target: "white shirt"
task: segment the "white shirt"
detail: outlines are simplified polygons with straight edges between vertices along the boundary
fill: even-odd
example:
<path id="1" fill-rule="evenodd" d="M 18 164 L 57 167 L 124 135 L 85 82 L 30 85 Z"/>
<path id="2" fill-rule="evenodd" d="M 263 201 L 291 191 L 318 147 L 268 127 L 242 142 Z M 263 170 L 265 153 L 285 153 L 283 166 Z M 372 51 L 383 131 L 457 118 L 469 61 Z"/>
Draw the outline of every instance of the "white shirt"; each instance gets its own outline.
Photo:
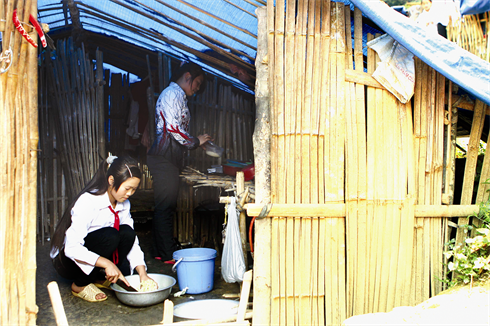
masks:
<path id="1" fill-rule="evenodd" d="M 74 261 L 87 275 L 91 273 L 99 256 L 99 255 L 87 249 L 84 245 L 84 239 L 88 233 L 98 230 L 105 227 L 113 227 L 115 219 L 113 213 L 109 210 L 110 201 L 107 191 L 104 195 L 94 195 L 90 193 L 85 193 L 80 196 L 71 211 L 72 224 L 67 230 L 65 234 L 65 255 Z M 138 238 L 136 237 L 132 248 L 127 256 L 130 265 L 131 275 L 135 266 L 142 265 L 146 266 L 144 259 L 144 255 L 140 247 Z M 130 213 L 130 202 L 127 200 L 122 203 L 117 202 L 115 210 L 118 214 L 120 221 L 120 225 L 128 225 L 133 228 L 133 220 Z"/>

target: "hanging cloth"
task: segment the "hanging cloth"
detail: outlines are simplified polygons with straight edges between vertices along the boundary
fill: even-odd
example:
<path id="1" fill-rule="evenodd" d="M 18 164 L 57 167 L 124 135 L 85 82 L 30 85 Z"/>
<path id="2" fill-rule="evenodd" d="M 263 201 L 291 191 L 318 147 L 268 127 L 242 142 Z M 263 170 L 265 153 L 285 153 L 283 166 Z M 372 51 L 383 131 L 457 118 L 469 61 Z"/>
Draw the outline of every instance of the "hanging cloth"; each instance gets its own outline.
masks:
<path id="1" fill-rule="evenodd" d="M 114 211 L 114 210 L 110 204 L 109 206 L 108 206 L 110 210 L 114 215 L 115 219 L 114 224 L 114 228 L 119 231 L 119 225 L 120 221 L 119 219 L 118 212 Z M 117 247 L 113 254 L 113 260 L 114 264 L 118 265 L 118 250 Z"/>

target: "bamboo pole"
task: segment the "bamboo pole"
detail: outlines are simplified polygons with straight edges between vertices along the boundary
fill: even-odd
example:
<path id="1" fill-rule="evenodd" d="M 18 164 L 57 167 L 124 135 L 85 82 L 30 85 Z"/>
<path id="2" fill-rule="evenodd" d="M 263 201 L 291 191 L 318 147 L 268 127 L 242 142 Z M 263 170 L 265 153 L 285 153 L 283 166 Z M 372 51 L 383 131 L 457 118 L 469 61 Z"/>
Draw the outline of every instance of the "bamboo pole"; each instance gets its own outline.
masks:
<path id="1" fill-rule="evenodd" d="M 321 10 L 321 54 L 322 52 L 321 69 L 321 84 L 319 98 L 320 102 L 319 105 L 318 156 L 318 204 L 324 204 L 326 196 L 325 169 L 329 165 L 329 161 L 324 159 L 329 150 L 325 147 L 326 141 L 329 137 L 326 131 L 326 121 L 328 105 L 329 92 L 328 79 L 329 81 L 330 35 L 330 1 L 324 1 Z M 328 260 L 326 256 L 326 246 L 328 245 L 326 228 L 328 227 L 326 218 L 321 217 L 319 223 L 319 241 L 318 246 L 319 250 L 318 271 L 318 324 L 324 324 L 330 317 L 325 314 L 332 306 L 327 304 L 326 295 L 330 293 L 329 288 L 330 282 L 326 278 L 327 273 L 326 268 Z"/>
<path id="2" fill-rule="evenodd" d="M 467 205 L 472 203 L 474 180 L 476 169 L 476 165 L 478 157 L 479 145 L 484 122 L 485 104 L 479 100 L 476 100 L 475 104 L 475 108 L 469 142 L 465 167 L 465 173 L 463 182 L 463 186 L 461 198 L 461 204 Z M 467 235 L 464 233 L 464 229 L 458 229 L 456 236 L 456 244 L 462 243 Z M 458 218 L 458 225 L 462 226 L 463 225 L 468 224 L 470 218 L 464 217 Z"/>
<path id="3" fill-rule="evenodd" d="M 284 95 L 284 37 L 285 21 L 284 17 L 285 7 L 285 0 L 275 2 L 275 16 L 274 39 L 275 43 L 274 54 L 274 71 L 275 75 L 274 82 L 274 104 L 273 111 L 275 115 L 277 142 L 277 163 L 276 178 L 275 182 L 277 186 L 275 193 L 276 197 L 276 202 L 285 203 L 285 190 L 283 186 L 284 171 L 285 165 L 285 152 L 284 148 L 285 144 L 285 129 L 284 121 L 285 115 L 284 108 L 285 104 Z M 285 231 L 285 221 L 284 217 L 273 218 L 273 230 L 278 232 L 275 240 L 273 232 L 273 255 L 272 275 L 276 275 L 275 279 L 276 288 L 273 292 L 273 297 L 271 321 L 280 324 L 286 324 L 286 299 L 284 295 L 286 286 L 285 281 L 285 246 L 285 240 L 283 236 Z M 277 255 L 274 255 L 274 251 L 277 250 Z M 278 246 L 275 250 L 274 246 Z"/>
<path id="4" fill-rule="evenodd" d="M 312 96 L 312 86 L 313 68 L 315 13 L 315 2 L 308 2 L 308 20 L 304 22 L 304 27 L 306 31 L 306 63 L 304 73 L 305 74 L 304 85 L 303 101 L 304 105 L 301 115 L 301 203 L 311 203 L 310 190 L 312 176 L 311 175 L 310 156 L 311 152 L 310 143 L 311 134 Z M 312 324 L 312 299 L 311 294 L 312 282 L 311 239 L 312 224 L 311 218 L 304 216 L 301 220 L 301 241 L 300 245 L 301 255 L 301 265 L 300 272 L 302 276 L 300 280 L 301 284 L 300 292 L 301 296 L 299 300 L 299 320 L 300 324 Z"/>
<path id="5" fill-rule="evenodd" d="M 302 173 L 301 156 L 302 152 L 301 143 L 302 114 L 304 105 L 303 99 L 306 57 L 306 29 L 307 1 L 300 1 L 297 5 L 297 17 L 294 29 L 294 57 L 296 58 L 293 73 L 295 77 L 295 86 L 296 88 L 294 96 L 295 103 L 294 130 L 294 136 L 290 148 L 294 148 L 293 155 L 294 160 L 291 165 L 294 166 L 294 186 L 288 189 L 288 195 L 294 192 L 294 203 L 301 203 Z M 296 259 L 293 270 L 294 275 L 293 279 L 294 287 L 294 320 L 288 322 L 301 323 L 302 318 L 301 309 L 301 302 L 303 293 L 301 276 L 302 268 L 302 259 Z M 293 237 L 295 240 L 293 246 L 293 257 L 302 257 L 301 254 L 303 247 L 301 240 L 301 231 L 302 218 L 295 218 L 292 223 L 294 232 Z M 293 128 L 292 121 L 289 127 Z"/>
<path id="6" fill-rule="evenodd" d="M 68 325 L 68 323 L 63 305 L 61 297 L 57 283 L 53 281 L 49 283 L 47 287 L 48 289 L 49 294 L 55 317 L 56 322 L 57 326 Z"/>
<path id="7" fill-rule="evenodd" d="M 374 300 L 377 257 L 377 248 L 376 235 L 374 221 L 374 198 L 376 174 L 375 165 L 376 129 L 375 109 L 376 93 L 374 88 L 368 86 L 366 98 L 366 122 L 367 126 L 366 141 L 366 155 L 367 187 L 366 191 L 367 205 L 367 234 L 370 234 L 368 257 L 370 264 L 367 269 L 367 280 L 368 278 L 367 291 L 368 295 L 367 300 L 367 311 L 370 312 L 378 311 L 374 308 L 375 304 Z M 375 53 L 374 50 L 367 48 L 367 71 L 372 74 L 375 69 L 374 57 Z M 368 33 L 367 38 L 368 43 L 373 39 L 373 35 Z M 362 40 L 358 37 L 356 44 L 362 44 Z M 362 62 L 359 58 L 358 60 L 359 64 Z M 356 19 L 355 23 L 359 22 Z"/>
<path id="8" fill-rule="evenodd" d="M 296 88 L 294 67 L 295 69 L 294 57 L 288 54 L 294 53 L 295 49 L 295 38 L 294 40 L 295 26 L 296 2 L 288 0 L 286 5 L 285 38 L 285 113 L 285 153 L 295 153 L 295 139 L 294 132 L 295 127 L 294 120 L 296 116 L 294 105 Z M 299 303 L 296 296 L 294 279 L 295 265 L 299 263 L 294 257 L 294 243 L 295 219 L 287 216 L 286 221 L 284 240 L 285 239 L 284 249 L 286 253 L 284 265 L 285 269 L 284 281 L 286 285 L 285 292 L 286 301 L 285 304 L 285 324 L 290 323 L 294 323 L 296 305 Z M 295 175 L 295 156 L 290 154 L 285 156 L 286 179 L 285 184 L 287 191 L 285 195 L 285 203 L 294 203 L 295 199 L 295 185 L 294 181 Z"/>

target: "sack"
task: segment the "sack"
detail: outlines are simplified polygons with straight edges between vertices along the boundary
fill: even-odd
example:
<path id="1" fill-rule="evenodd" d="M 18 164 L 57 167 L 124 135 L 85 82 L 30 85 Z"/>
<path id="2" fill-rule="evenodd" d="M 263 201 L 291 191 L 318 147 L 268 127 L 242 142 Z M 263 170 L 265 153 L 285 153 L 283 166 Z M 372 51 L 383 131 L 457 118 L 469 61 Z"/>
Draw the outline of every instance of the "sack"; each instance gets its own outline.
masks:
<path id="1" fill-rule="evenodd" d="M 245 265 L 240 235 L 238 219 L 239 215 L 236 206 L 235 198 L 233 197 L 230 204 L 227 205 L 228 221 L 226 228 L 226 234 L 221 263 L 221 270 L 223 279 L 228 283 L 242 282 L 245 271 Z"/>
<path id="2" fill-rule="evenodd" d="M 368 46 L 379 54 L 381 61 L 372 76 L 382 85 L 403 103 L 407 103 L 414 94 L 415 78 L 415 68 L 413 54 L 402 46 L 387 34 L 385 34 L 367 43 Z"/>

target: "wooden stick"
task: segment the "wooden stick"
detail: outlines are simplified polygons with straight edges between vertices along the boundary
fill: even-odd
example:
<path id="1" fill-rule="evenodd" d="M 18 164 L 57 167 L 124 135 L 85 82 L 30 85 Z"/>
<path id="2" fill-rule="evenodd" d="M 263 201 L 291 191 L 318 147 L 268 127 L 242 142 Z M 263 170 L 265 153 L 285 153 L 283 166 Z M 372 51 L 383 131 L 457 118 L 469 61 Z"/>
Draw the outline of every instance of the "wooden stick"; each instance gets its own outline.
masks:
<path id="1" fill-rule="evenodd" d="M 192 8 L 197 11 L 209 16 L 230 26 L 254 38 L 257 38 L 257 36 L 244 29 L 243 29 L 216 16 L 204 10 L 200 9 L 200 8 L 189 3 L 185 1 L 181 0 L 176 0 L 179 2 Z"/>
<path id="2" fill-rule="evenodd" d="M 227 33 L 221 29 L 216 28 L 213 24 L 209 24 L 204 21 L 199 19 L 193 15 L 189 14 L 185 11 L 183 11 L 161 0 L 155 0 L 158 2 L 163 5 L 164 5 L 173 10 L 184 16 L 193 20 L 215 31 L 220 33 L 229 38 L 245 46 L 246 46 L 255 51 L 257 51 L 257 48 L 247 43 L 240 39 L 235 37 L 230 34 Z"/>
<path id="3" fill-rule="evenodd" d="M 245 53 L 241 53 L 236 50 L 217 40 L 212 38 L 198 30 L 180 22 L 173 17 L 168 16 L 163 13 L 140 2 L 141 1 L 133 0 L 142 6 L 147 8 L 172 21 L 182 26 L 184 26 L 188 29 L 201 36 L 201 38 L 196 37 L 192 34 L 183 29 L 177 27 L 155 18 L 151 15 L 146 14 L 145 12 L 134 9 L 135 8 L 131 9 L 142 15 L 154 20 L 159 23 L 182 34 L 192 39 L 205 45 L 214 50 L 222 55 L 239 64 L 250 69 L 254 69 L 249 63 L 244 61 L 239 57 L 231 53 L 232 52 L 243 55 Z M 111 0 L 129 9 L 130 7 L 125 5 L 117 0 Z M 231 52 L 223 51 L 222 48 L 227 49 Z M 254 59 L 245 54 L 249 59 L 253 60 Z M 210 39 L 213 43 L 208 42 L 206 39 Z M 221 47 L 218 47 L 214 44 L 217 44 Z"/>
<path id="4" fill-rule="evenodd" d="M 250 290 L 252 279 L 252 270 L 248 270 L 250 271 L 245 272 L 243 276 L 242 290 L 241 291 L 240 300 L 238 308 L 237 317 L 236 321 L 238 322 L 242 322 L 245 320 L 245 316 L 247 305 L 249 298 Z"/>
<path id="5" fill-rule="evenodd" d="M 235 4 L 228 0 L 225 0 L 225 2 L 226 2 L 242 11 L 254 17 L 256 17 L 256 15 Z"/>
<path id="6" fill-rule="evenodd" d="M 55 281 L 51 281 L 47 286 L 49 294 L 55 317 L 56 322 L 58 326 L 64 325 L 68 325 L 68 323 L 60 294 L 58 285 Z"/>

